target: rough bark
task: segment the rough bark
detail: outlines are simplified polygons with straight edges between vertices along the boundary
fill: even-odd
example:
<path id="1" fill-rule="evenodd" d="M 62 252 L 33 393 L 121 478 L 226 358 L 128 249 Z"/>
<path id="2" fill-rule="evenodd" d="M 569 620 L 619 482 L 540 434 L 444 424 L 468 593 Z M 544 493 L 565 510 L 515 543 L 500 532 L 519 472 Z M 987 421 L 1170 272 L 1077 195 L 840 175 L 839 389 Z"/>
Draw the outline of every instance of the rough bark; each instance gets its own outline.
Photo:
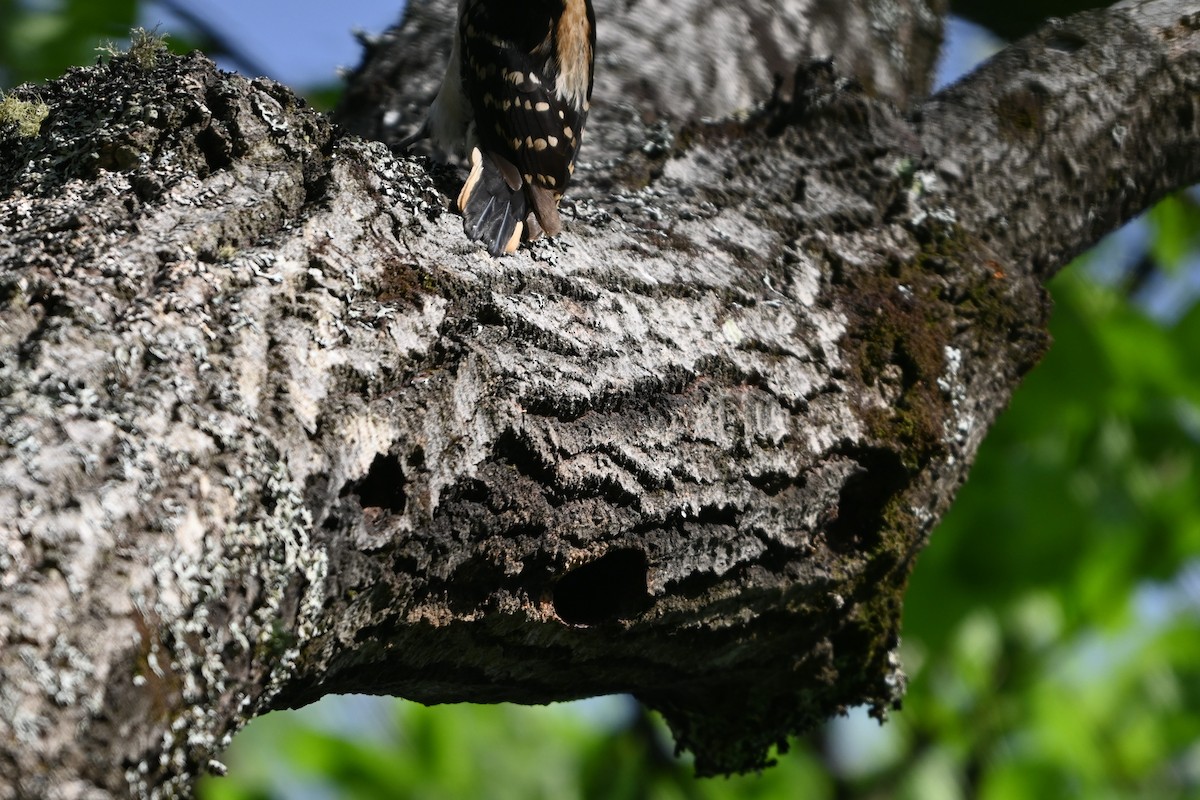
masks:
<path id="1" fill-rule="evenodd" d="M 0 781 L 0 797 L 116 797 L 183 793 L 252 715 L 338 692 L 392 693 L 428 702 L 561 699 L 628 690 L 663 712 L 703 773 L 758 766 L 768 745 L 858 702 L 886 712 L 904 689 L 896 649 L 902 592 L 914 557 L 961 482 L 989 424 L 1045 345 L 1043 279 L 1065 258 L 1165 191 L 1200 179 L 1200 20 L 1177 1 L 1131 2 L 1049 27 L 908 116 L 840 82 L 821 64 L 799 70 L 795 95 L 739 122 L 647 127 L 622 160 L 583 167 L 566 235 L 494 261 L 466 241 L 446 205 L 454 171 L 342 137 L 277 84 L 218 73 L 207 60 L 125 57 L 13 96 L 49 107 L 36 137 L 0 130 Z"/>
<path id="2" fill-rule="evenodd" d="M 927 94 L 941 38 L 941 19 L 947 0 L 848 0 L 832 3 L 810 0 L 724 2 L 708 0 L 593 0 L 598 22 L 596 82 L 588 145 L 582 157 L 602 161 L 629 148 L 631 142 L 617 135 L 630 120 L 721 118 L 759 106 L 780 80 L 786 92 L 796 65 L 810 59 L 836 58 L 842 73 L 851 76 L 875 95 L 903 106 Z M 378 37 L 364 37 L 368 55 L 355 71 L 335 117 L 344 130 L 371 139 L 394 143 L 419 126 L 440 84 L 449 52 L 457 0 L 412 0 L 400 24 Z"/>

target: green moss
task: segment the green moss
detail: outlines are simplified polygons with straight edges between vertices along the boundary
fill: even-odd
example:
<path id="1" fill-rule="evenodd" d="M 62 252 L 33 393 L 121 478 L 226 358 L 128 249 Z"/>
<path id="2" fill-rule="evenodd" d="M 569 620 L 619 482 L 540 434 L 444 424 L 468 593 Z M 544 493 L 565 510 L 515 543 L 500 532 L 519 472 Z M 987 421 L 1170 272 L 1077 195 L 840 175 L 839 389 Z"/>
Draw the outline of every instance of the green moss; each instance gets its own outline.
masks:
<path id="1" fill-rule="evenodd" d="M 136 27 L 130 31 L 130 45 L 128 51 L 123 51 L 113 43 L 109 42 L 97 48 L 99 52 L 112 58 L 125 57 L 143 69 L 148 70 L 155 68 L 163 57 L 169 54 L 169 49 L 166 43 L 167 35 L 158 33 L 157 27 L 149 32 L 141 27 Z"/>
<path id="2" fill-rule="evenodd" d="M 1001 132 L 1015 138 L 1034 138 L 1043 130 L 1045 123 L 1044 100 L 1040 94 L 1027 88 L 1022 88 L 1003 95 L 996 101 L 995 110 Z"/>
<path id="3" fill-rule="evenodd" d="M 298 639 L 294 632 L 287 629 L 281 620 L 273 620 L 270 626 L 269 633 L 258 649 L 260 655 L 264 657 L 265 663 L 273 663 L 289 650 L 298 644 Z"/>
<path id="4" fill-rule="evenodd" d="M 889 270 L 859 280 L 850 295 L 859 313 L 855 333 L 855 362 L 863 384 L 871 387 L 880 381 L 889 382 L 888 391 L 896 397 L 887 407 L 870 411 L 866 419 L 873 439 L 896 449 L 905 468 L 915 473 L 942 452 L 946 399 L 938 383 L 945 370 L 945 348 L 954 338 L 954 325 L 970 321 L 975 329 L 996 340 L 996 347 L 1023 347 L 1016 363 L 1034 364 L 1044 350 L 1044 340 L 1014 334 L 1031 329 L 1030 303 L 1013 299 L 1013 286 L 1001 264 L 979 258 L 988 250 L 953 222 L 928 219 L 916 234 L 921 247 L 911 261 L 894 263 Z M 976 273 L 963 281 L 963 272 Z"/>
<path id="5" fill-rule="evenodd" d="M 909 483 L 946 452 L 946 421 L 953 399 L 946 391 L 946 348 L 960 339 L 955 333 L 968 324 L 978 338 L 969 344 L 986 352 L 1008 351 L 1008 360 L 1019 372 L 1037 362 L 1047 343 L 1042 326 L 1045 301 L 1038 284 L 1009 278 L 1003 266 L 986 258 L 988 248 L 950 220 L 926 219 L 914 233 L 920 246 L 910 259 L 896 261 L 879 270 L 851 274 L 844 288 L 845 305 L 852 310 L 851 331 L 844 346 L 859 380 L 867 387 L 878 387 L 888 404 L 864 412 L 870 445 L 894 456 L 890 488 L 879 495 L 878 540 L 867 555 L 871 562 L 862 577 L 874 587 L 894 586 L 861 623 L 881 634 L 894 624 L 893 604 L 898 610 L 911 562 L 914 532 L 923 524 L 910 507 Z M 877 460 L 884 468 L 874 480 L 888 480 L 887 459 Z"/>
<path id="6" fill-rule="evenodd" d="M 377 297 L 380 302 L 389 303 L 402 303 L 420 307 L 422 295 L 436 293 L 437 284 L 431 273 L 419 269 L 415 264 L 405 262 L 397 258 L 393 258 L 384 264 L 380 277 Z"/>
<path id="7" fill-rule="evenodd" d="M 152 31 L 148 31 L 138 26 L 131 31 L 131 45 L 127 56 L 144 69 L 153 69 L 159 62 L 160 58 L 170 53 L 166 43 L 166 35 L 158 33 L 156 28 Z"/>
<path id="8" fill-rule="evenodd" d="M 903 678 L 895 672 L 894 655 L 907 580 L 927 521 L 912 505 L 930 479 L 929 465 L 945 458 L 949 444 L 946 429 L 957 389 L 946 382 L 973 378 L 948 372 L 947 346 L 977 348 L 983 353 L 1007 353 L 998 363 L 1018 369 L 1033 363 L 1043 350 L 1041 294 L 1036 282 L 1009 279 L 1003 265 L 987 260 L 989 248 L 947 216 L 930 216 L 914 224 L 915 251 L 869 270 L 847 266 L 836 270 L 841 305 L 849 311 L 849 332 L 842 344 L 851 366 L 849 377 L 882 396 L 885 402 L 862 413 L 868 434 L 859 451 L 852 454 L 868 475 L 851 493 L 843 490 L 842 505 L 864 515 L 856 527 L 875 532 L 856 541 L 866 562 L 849 591 L 853 614 L 833 641 L 839 672 L 889 676 L 890 691 L 878 691 L 873 702 L 876 713 L 884 714 L 903 691 Z M 961 364 L 973 363 L 967 353 Z"/>
<path id="9" fill-rule="evenodd" d="M 0 127 L 11 124 L 15 125 L 18 136 L 25 138 L 32 138 L 39 134 L 42 123 L 49 114 L 49 106 L 38 101 L 30 101 L 22 100 L 11 97 L 0 97 Z"/>
<path id="10" fill-rule="evenodd" d="M 888 408 L 868 411 L 867 420 L 873 439 L 896 448 L 904 469 L 915 472 L 942 450 L 943 402 L 936 382 L 944 369 L 944 347 L 950 336 L 949 322 L 928 275 L 922 276 L 919 269 L 907 266 L 898 277 L 884 275 L 869 279 L 869 285 L 858 287 L 856 304 L 859 309 L 859 322 L 851 348 L 863 385 L 872 386 L 881 381 L 898 384 L 892 391 L 899 394 Z"/>

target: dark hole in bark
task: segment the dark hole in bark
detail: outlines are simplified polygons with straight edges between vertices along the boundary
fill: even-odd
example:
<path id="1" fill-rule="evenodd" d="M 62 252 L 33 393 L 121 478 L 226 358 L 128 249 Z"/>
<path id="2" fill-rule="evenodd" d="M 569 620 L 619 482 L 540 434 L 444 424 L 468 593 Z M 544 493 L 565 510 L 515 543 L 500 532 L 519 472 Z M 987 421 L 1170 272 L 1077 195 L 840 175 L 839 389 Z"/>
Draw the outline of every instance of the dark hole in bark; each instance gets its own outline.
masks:
<path id="1" fill-rule="evenodd" d="M 577 625 L 591 625 L 631 618 L 641 613 L 650 605 L 647 583 L 648 562 L 644 552 L 634 549 L 617 549 L 575 569 L 563 576 L 553 588 L 553 603 L 558 616 L 567 623 Z"/>
<path id="2" fill-rule="evenodd" d="M 214 173 L 226 168 L 232 161 L 230 150 L 230 145 L 226 138 L 210 126 L 197 133 L 195 141 L 204 157 L 209 170 Z"/>
<path id="3" fill-rule="evenodd" d="M 496 440 L 495 451 L 498 460 L 507 461 L 520 473 L 529 477 L 543 486 L 553 486 L 556 477 L 526 436 L 509 429 Z"/>
<path id="4" fill-rule="evenodd" d="M 1047 42 L 1047 48 L 1067 53 L 1073 53 L 1084 47 L 1088 42 L 1086 38 L 1074 32 L 1063 30 L 1059 30 L 1050 36 Z"/>
<path id="5" fill-rule="evenodd" d="M 857 453 L 856 458 L 863 469 L 848 479 L 840 492 L 837 518 L 827 527 L 826 536 L 830 548 L 841 553 L 870 550 L 878 545 L 883 524 L 883 515 L 888 502 L 907 485 L 908 475 L 897 455 L 889 450 L 870 448 Z"/>
<path id="6" fill-rule="evenodd" d="M 1177 107 L 1177 119 L 1180 127 L 1186 130 L 1190 130 L 1195 122 L 1195 112 L 1193 106 L 1189 103 L 1184 103 Z"/>
<path id="7" fill-rule="evenodd" d="M 795 183 L 793 195 L 793 202 L 802 204 L 806 202 L 808 186 L 807 185 L 807 179 L 802 176 Z"/>
<path id="8" fill-rule="evenodd" d="M 381 508 L 393 513 L 402 513 L 406 506 L 405 481 L 404 474 L 397 456 L 389 454 L 378 454 L 373 461 L 366 476 L 360 480 L 347 483 L 341 492 L 341 496 L 356 494 L 363 508 Z"/>

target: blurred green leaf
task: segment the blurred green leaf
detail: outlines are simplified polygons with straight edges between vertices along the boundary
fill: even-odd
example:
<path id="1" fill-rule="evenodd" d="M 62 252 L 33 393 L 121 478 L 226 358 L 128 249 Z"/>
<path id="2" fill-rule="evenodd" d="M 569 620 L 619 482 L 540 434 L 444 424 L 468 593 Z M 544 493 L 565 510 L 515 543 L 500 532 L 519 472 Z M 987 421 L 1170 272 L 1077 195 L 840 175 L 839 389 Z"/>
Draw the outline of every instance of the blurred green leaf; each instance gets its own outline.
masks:
<path id="1" fill-rule="evenodd" d="M 1147 219 L 1153 230 L 1151 250 L 1156 262 L 1167 271 L 1175 271 L 1189 254 L 1195 252 L 1200 232 L 1200 207 L 1188 193 L 1179 193 L 1161 201 L 1147 215 Z"/>
<path id="2" fill-rule="evenodd" d="M 15 0 L 0 0 L 0 17 L 6 21 L 0 28 L 0 60 L 5 80 L 9 86 L 31 81 L 41 81 L 61 75 L 69 67 L 95 63 L 98 57 L 97 48 L 107 42 L 121 42 L 126 40 L 131 29 L 137 23 L 137 0 L 108 0 L 102 3 L 91 0 L 72 0 L 52 5 L 39 4 L 31 8 Z"/>

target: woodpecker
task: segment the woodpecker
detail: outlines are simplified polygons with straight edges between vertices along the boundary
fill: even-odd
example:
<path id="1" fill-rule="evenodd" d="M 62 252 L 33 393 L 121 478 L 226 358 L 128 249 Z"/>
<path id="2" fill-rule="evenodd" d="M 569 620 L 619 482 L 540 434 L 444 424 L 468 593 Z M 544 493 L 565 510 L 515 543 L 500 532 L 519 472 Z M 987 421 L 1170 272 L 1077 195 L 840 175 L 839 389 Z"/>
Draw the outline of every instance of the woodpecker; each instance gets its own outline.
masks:
<path id="1" fill-rule="evenodd" d="M 559 234 L 562 224 L 557 206 L 573 173 L 592 93 L 595 43 L 595 19 L 591 0 L 459 0 L 457 29 L 445 77 L 423 126 L 399 146 L 404 147 L 427 136 L 442 153 L 461 153 L 469 158 L 470 171 L 457 200 L 468 238 L 484 242 L 493 257 L 514 252 L 521 240 Z"/>

